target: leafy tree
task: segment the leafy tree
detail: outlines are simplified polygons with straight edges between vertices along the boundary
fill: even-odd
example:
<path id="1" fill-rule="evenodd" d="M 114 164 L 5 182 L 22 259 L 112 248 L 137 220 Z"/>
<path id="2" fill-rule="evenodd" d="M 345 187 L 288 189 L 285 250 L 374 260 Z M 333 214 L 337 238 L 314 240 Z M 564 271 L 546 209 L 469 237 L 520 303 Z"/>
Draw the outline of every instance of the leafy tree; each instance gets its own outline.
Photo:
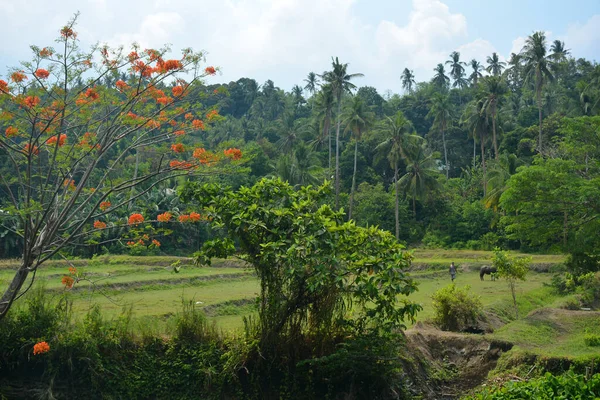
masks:
<path id="1" fill-rule="evenodd" d="M 567 56 L 570 52 L 570 50 L 565 48 L 565 44 L 564 42 L 557 39 L 558 40 L 554 40 L 550 48 L 551 52 L 550 57 L 555 63 L 561 62 L 566 60 Z"/>
<path id="2" fill-rule="evenodd" d="M 315 103 L 316 105 L 316 117 L 322 121 L 323 135 L 319 142 L 327 141 L 329 150 L 328 157 L 328 172 L 327 179 L 332 179 L 332 143 L 330 130 L 332 113 L 335 100 L 334 94 L 331 85 L 324 85 L 318 95 Z"/>
<path id="3" fill-rule="evenodd" d="M 466 64 L 460 60 L 460 52 L 454 51 L 450 54 L 450 58 L 445 64 L 450 66 L 450 75 L 454 80 L 453 87 L 457 87 L 461 89 L 465 88 L 467 85 L 467 81 L 464 77 L 465 75 L 465 71 L 464 67 Z"/>
<path id="4" fill-rule="evenodd" d="M 303 87 L 312 95 L 316 93 L 318 85 L 319 85 L 318 76 L 315 72 L 310 72 L 307 77 L 304 81 L 307 84 Z"/>
<path id="5" fill-rule="evenodd" d="M 107 229 L 127 227 L 128 221 L 107 224 L 106 217 L 168 179 L 189 174 L 194 170 L 203 171 L 217 160 L 217 156 L 202 149 L 192 152 L 181 143 L 186 133 L 204 130 L 210 122 L 220 118 L 215 109 L 204 116 L 199 106 L 193 106 L 185 100 L 199 79 L 217 72 L 213 67 L 200 69 L 202 54 L 185 49 L 180 59 L 166 59 L 167 49 L 141 51 L 136 45 L 127 56 L 120 50 L 113 50 L 105 46 L 92 48 L 89 52 L 80 49 L 75 30 L 76 17 L 61 29 L 56 48 L 32 46 L 33 59 L 11 74 L 11 85 L 0 79 L 0 105 L 3 112 L 2 121 L 8 125 L 0 142 L 0 163 L 9 174 L 0 174 L 4 195 L 0 204 L 15 224 L 10 227 L 20 238 L 22 245 L 21 264 L 0 300 L 0 319 L 4 317 L 15 300 L 21 297 L 30 287 L 40 266 L 71 244 L 91 237 L 96 239 Z M 119 174 L 129 154 L 168 141 L 174 142 L 170 153 L 165 145 L 147 170 L 128 177 Z M 119 76 L 120 72 L 128 72 L 127 82 L 120 80 L 114 81 L 115 89 L 99 85 L 107 77 Z M 129 220 L 129 225 L 135 227 L 146 219 L 137 212 Z M 191 157 L 183 161 L 171 158 L 173 153 Z M 143 188 L 131 196 L 127 195 L 133 187 Z M 29 276 L 31 284 L 23 288 Z M 3 212 L 0 219 L 6 226 Z M 191 81 L 182 80 L 182 74 Z"/>
<path id="6" fill-rule="evenodd" d="M 459 331 L 477 324 L 477 320 L 482 313 L 483 307 L 480 297 L 471 293 L 470 286 L 466 286 L 461 289 L 453 283 L 436 291 L 432 296 L 432 303 L 434 310 L 434 321 L 442 330 Z"/>
<path id="7" fill-rule="evenodd" d="M 421 145 L 411 149 L 406 155 L 405 159 L 406 165 L 406 172 L 400 179 L 398 184 L 406 196 L 410 196 L 412 200 L 413 210 L 413 216 L 416 216 L 416 199 L 423 201 L 429 194 L 440 186 L 437 179 L 439 175 L 439 170 L 435 154 L 428 151 L 425 146 Z"/>
<path id="8" fill-rule="evenodd" d="M 338 329 L 351 326 L 358 332 L 402 327 L 405 319 L 412 320 L 420 307 L 402 298 L 416 290 L 415 283 L 404 273 L 411 259 L 389 233 L 375 228 L 360 228 L 352 222 L 343 223 L 343 213 L 334 211 L 323 202 L 329 191 L 327 185 L 318 188 L 304 187 L 296 191 L 290 185 L 278 180 L 263 180 L 250 188 L 242 188 L 236 192 L 214 185 L 188 184 L 182 191 L 183 201 L 196 200 L 213 218 L 213 225 L 227 229 L 227 238 L 206 242 L 196 257 L 201 264 L 210 263 L 210 259 L 235 253 L 254 267 L 260 281 L 260 294 L 258 300 L 260 331 L 259 344 L 261 353 L 271 353 L 280 339 L 293 340 L 303 334 L 310 326 L 311 332 L 324 332 L 326 336 Z M 351 304 L 354 316 L 350 319 L 347 314 Z M 239 243 L 239 252 L 233 247 L 233 239 Z"/>
<path id="9" fill-rule="evenodd" d="M 445 134 L 450 123 L 451 124 L 453 116 L 453 106 L 450 100 L 449 96 L 437 93 L 432 99 L 430 111 L 428 116 L 434 120 L 433 127 L 439 129 L 442 136 L 444 155 L 444 167 L 447 180 L 448 178 L 449 168 Z"/>
<path id="10" fill-rule="evenodd" d="M 414 74 L 412 70 L 405 68 L 402 73 L 401 77 L 402 87 L 410 94 L 414 93 L 413 92 L 413 88 L 415 84 Z"/>
<path id="11" fill-rule="evenodd" d="M 534 84 L 538 109 L 539 121 L 538 153 L 542 153 L 542 89 L 547 81 L 552 81 L 554 78 L 549 68 L 551 62 L 547 53 L 545 32 L 536 32 L 527 38 L 521 54 L 524 65 L 524 72 L 527 81 L 534 80 Z"/>
<path id="12" fill-rule="evenodd" d="M 354 193 L 356 185 L 357 162 L 358 150 L 358 144 L 362 137 L 362 134 L 372 127 L 374 123 L 375 115 L 358 95 L 353 97 L 351 102 L 346 109 L 343 118 L 347 130 L 351 131 L 355 143 L 354 156 L 354 164 L 350 197 L 349 212 L 348 218 L 352 220 L 352 214 L 354 202 Z"/>
<path id="13" fill-rule="evenodd" d="M 491 117 L 492 123 L 492 141 L 494 148 L 494 155 L 497 160 L 499 156 L 496 130 L 496 124 L 499 106 L 503 103 L 504 97 L 508 90 L 501 76 L 490 76 L 483 79 L 480 94 L 482 100 L 482 112 L 486 113 Z"/>
<path id="14" fill-rule="evenodd" d="M 516 300 L 516 285 L 517 281 L 525 281 L 531 261 L 531 257 L 526 257 L 514 258 L 508 255 L 507 253 L 496 248 L 491 262 L 496 269 L 499 276 L 505 278 L 508 282 L 513 300 L 513 304 L 515 309 L 516 320 L 519 318 L 517 301 Z"/>
<path id="15" fill-rule="evenodd" d="M 337 102 L 337 114 L 336 137 L 336 156 L 335 179 L 335 204 L 337 209 L 339 205 L 339 137 L 341 122 L 341 110 L 342 94 L 348 92 L 357 87 L 351 82 L 354 78 L 365 76 L 361 73 L 349 74 L 347 71 L 348 63 L 343 64 L 339 62 L 337 56 L 332 62 L 332 71 L 325 72 L 322 77 L 331 87 Z"/>
<path id="16" fill-rule="evenodd" d="M 502 74 L 502 70 L 505 68 L 506 64 L 505 62 L 500 61 L 498 54 L 495 52 L 491 55 L 493 56 L 488 56 L 486 62 L 487 60 L 488 65 L 485 70 L 489 73 L 491 73 L 495 76 L 499 76 Z"/>

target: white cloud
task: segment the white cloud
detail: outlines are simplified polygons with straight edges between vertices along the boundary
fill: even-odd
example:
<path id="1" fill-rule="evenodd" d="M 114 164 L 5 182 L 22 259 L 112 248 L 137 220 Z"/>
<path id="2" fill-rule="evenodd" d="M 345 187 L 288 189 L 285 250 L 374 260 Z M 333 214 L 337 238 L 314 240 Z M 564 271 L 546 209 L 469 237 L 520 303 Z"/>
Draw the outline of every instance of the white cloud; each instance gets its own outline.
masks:
<path id="1" fill-rule="evenodd" d="M 584 24 L 575 24 L 568 27 L 566 35 L 559 37 L 560 40 L 564 40 L 567 48 L 571 49 L 572 54 L 577 57 L 596 58 L 600 52 L 600 15 L 594 15 Z"/>

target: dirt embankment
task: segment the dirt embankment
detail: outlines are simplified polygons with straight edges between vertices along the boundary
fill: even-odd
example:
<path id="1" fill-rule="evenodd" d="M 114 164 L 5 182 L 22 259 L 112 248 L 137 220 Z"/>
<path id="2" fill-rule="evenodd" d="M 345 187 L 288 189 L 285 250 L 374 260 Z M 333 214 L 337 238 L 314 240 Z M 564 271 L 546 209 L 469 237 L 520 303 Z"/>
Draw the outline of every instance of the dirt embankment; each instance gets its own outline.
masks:
<path id="1" fill-rule="evenodd" d="M 479 385 L 486 379 L 488 372 L 494 368 L 501 354 L 511 349 L 513 344 L 504 341 L 489 339 L 479 335 L 457 333 L 441 331 L 432 326 L 419 323 L 406 332 L 409 346 L 414 353 L 421 354 L 430 366 L 429 375 L 433 392 L 426 395 L 426 399 L 454 399 L 469 390 Z"/>

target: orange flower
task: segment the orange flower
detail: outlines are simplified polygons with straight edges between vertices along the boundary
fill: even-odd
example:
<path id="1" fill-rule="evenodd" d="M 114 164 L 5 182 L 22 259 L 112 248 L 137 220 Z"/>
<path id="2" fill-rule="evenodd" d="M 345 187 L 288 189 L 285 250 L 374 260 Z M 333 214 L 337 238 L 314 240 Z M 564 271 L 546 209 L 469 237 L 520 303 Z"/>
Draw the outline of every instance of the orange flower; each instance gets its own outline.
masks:
<path id="1" fill-rule="evenodd" d="M 181 153 L 185 151 L 184 145 L 180 143 L 176 143 L 178 144 L 172 144 L 171 147 L 172 151 L 173 151 L 176 153 Z"/>
<path id="2" fill-rule="evenodd" d="M 178 217 L 179 222 L 183 223 L 191 221 L 190 220 L 190 215 L 183 214 Z"/>
<path id="3" fill-rule="evenodd" d="M 43 69 L 40 68 L 35 71 L 35 76 L 41 79 L 45 79 L 49 77 L 49 73 L 47 70 Z"/>
<path id="4" fill-rule="evenodd" d="M 24 147 L 24 151 L 29 154 L 39 155 L 39 150 L 37 146 L 34 145 L 31 149 L 31 147 L 29 143 L 27 143 Z"/>
<path id="5" fill-rule="evenodd" d="M 111 207 L 111 202 L 107 201 L 104 201 L 100 203 L 99 208 L 103 211 Z"/>
<path id="6" fill-rule="evenodd" d="M 234 160 L 238 160 L 241 159 L 242 155 L 242 153 L 240 149 L 234 148 L 230 148 L 226 150 L 224 150 L 224 152 L 225 156 L 229 158 Z"/>
<path id="7" fill-rule="evenodd" d="M 39 56 L 44 58 L 47 57 L 51 56 L 53 54 L 52 51 L 46 48 L 40 49 Z"/>
<path id="8" fill-rule="evenodd" d="M 9 89 L 8 88 L 8 83 L 5 81 L 4 80 L 0 80 L 0 93 L 8 93 Z"/>
<path id="9" fill-rule="evenodd" d="M 132 225 L 142 223 L 144 222 L 144 218 L 141 214 L 137 213 L 133 213 L 128 219 L 128 224 Z"/>
<path id="10" fill-rule="evenodd" d="M 36 355 L 45 353 L 49 352 L 50 348 L 50 347 L 47 342 L 43 341 L 42 342 L 36 343 L 33 348 L 33 354 Z"/>
<path id="11" fill-rule="evenodd" d="M 185 135 L 186 132 L 183 130 L 176 130 L 178 131 L 174 131 L 173 134 L 177 136 L 180 136 Z"/>
<path id="12" fill-rule="evenodd" d="M 209 74 L 207 75 L 212 75 L 216 74 L 216 69 L 212 66 L 210 66 L 205 69 L 205 73 Z"/>
<path id="13" fill-rule="evenodd" d="M 123 80 L 118 80 L 115 84 L 117 88 L 121 91 L 122 91 L 129 87 L 128 86 Z"/>
<path id="14" fill-rule="evenodd" d="M 66 38 L 76 38 L 77 36 L 77 35 L 70 27 L 66 26 L 64 26 L 61 30 L 60 32 L 63 37 Z"/>
<path id="15" fill-rule="evenodd" d="M 96 100 L 100 97 L 98 93 L 92 88 L 88 88 L 85 93 L 85 97 L 86 97 L 92 100 Z"/>
<path id="16" fill-rule="evenodd" d="M 212 110 L 208 112 L 206 116 L 208 121 L 212 121 L 214 119 L 219 116 L 219 114 L 217 110 Z"/>
<path id="17" fill-rule="evenodd" d="M 179 86 L 174 86 L 172 89 L 173 96 L 175 97 L 179 97 L 183 94 L 184 90 L 183 87 L 178 85 Z"/>
<path id="18" fill-rule="evenodd" d="M 16 83 L 19 83 L 23 81 L 28 79 L 26 75 L 25 75 L 23 71 L 16 71 L 11 74 L 11 80 Z"/>
<path id="19" fill-rule="evenodd" d="M 65 179 L 62 186 L 70 188 L 68 189 L 70 190 L 75 190 L 76 188 L 74 180 L 70 179 Z"/>
<path id="20" fill-rule="evenodd" d="M 168 60 L 166 61 L 165 61 L 162 69 L 166 72 L 173 70 L 182 69 L 183 67 L 182 63 L 178 60 Z"/>
<path id="21" fill-rule="evenodd" d="M 77 273 L 77 269 L 74 267 L 69 267 L 69 273 L 73 275 L 76 275 Z"/>
<path id="22" fill-rule="evenodd" d="M 153 245 L 157 247 L 160 247 L 161 245 L 161 244 L 158 240 L 154 239 L 153 238 L 152 243 Z"/>
<path id="23" fill-rule="evenodd" d="M 194 129 L 199 130 L 204 130 L 205 128 L 205 126 L 202 120 L 201 120 L 196 119 L 192 121 L 192 125 Z"/>
<path id="24" fill-rule="evenodd" d="M 170 100 L 168 96 L 167 98 L 166 96 L 164 97 L 160 97 L 156 99 L 156 102 L 160 104 L 166 105 L 168 104 Z"/>
<path id="25" fill-rule="evenodd" d="M 36 96 L 27 96 L 24 101 L 25 105 L 31 108 L 35 107 L 36 106 L 40 103 L 40 98 Z"/>
<path id="26" fill-rule="evenodd" d="M 167 212 L 160 214 L 157 216 L 157 220 L 160 222 L 170 222 L 168 221 L 172 218 L 172 214 L 170 212 Z"/>
<path id="27" fill-rule="evenodd" d="M 189 216 L 189 217 L 192 222 L 196 222 L 200 221 L 201 217 L 201 215 L 200 214 L 195 212 L 191 212 Z"/>
<path id="28" fill-rule="evenodd" d="M 127 244 L 129 246 L 134 246 L 136 243 L 133 241 L 128 241 Z"/>
<path id="29" fill-rule="evenodd" d="M 58 140 L 58 145 L 59 147 L 64 145 L 66 141 L 67 135 L 65 134 L 60 134 L 60 136 Z M 46 142 L 47 145 L 52 145 L 57 143 L 57 136 L 51 136 Z"/>
<path id="30" fill-rule="evenodd" d="M 139 58 L 139 56 L 137 52 L 133 51 L 128 55 L 129 62 L 133 63 L 133 62 Z"/>
<path id="31" fill-rule="evenodd" d="M 194 166 L 192 163 L 179 161 L 177 160 L 172 160 L 170 163 L 170 167 L 174 169 L 190 169 Z"/>
<path id="32" fill-rule="evenodd" d="M 190 120 L 193 119 L 193 114 L 189 113 L 186 113 L 184 117 L 186 120 Z"/>
<path id="33" fill-rule="evenodd" d="M 6 129 L 5 134 L 7 138 L 10 138 L 17 135 L 18 133 L 18 129 L 12 126 L 10 126 Z"/>
<path id="34" fill-rule="evenodd" d="M 97 220 L 98 221 L 95 221 L 93 225 L 95 229 L 105 229 L 107 226 L 107 224 L 101 221 Z"/>
<path id="35" fill-rule="evenodd" d="M 74 279 L 72 277 L 68 276 L 63 276 L 62 280 L 61 281 L 64 286 L 68 289 L 72 288 L 74 283 Z"/>

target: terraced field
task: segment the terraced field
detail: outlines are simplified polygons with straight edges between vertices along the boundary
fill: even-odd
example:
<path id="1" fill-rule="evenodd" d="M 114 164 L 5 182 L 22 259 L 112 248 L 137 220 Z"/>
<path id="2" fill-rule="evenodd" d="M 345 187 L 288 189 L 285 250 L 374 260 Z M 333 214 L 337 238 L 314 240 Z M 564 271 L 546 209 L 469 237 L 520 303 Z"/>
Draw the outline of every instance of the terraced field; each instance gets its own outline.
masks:
<path id="1" fill-rule="evenodd" d="M 79 280 L 69 292 L 76 315 L 83 315 L 94 305 L 99 305 L 107 318 L 115 317 L 130 308 L 136 322 L 144 328 L 153 327 L 161 331 L 169 321 L 169 317 L 182 310 L 182 302 L 192 302 L 196 307 L 203 308 L 207 314 L 221 329 L 228 330 L 242 327 L 242 316 L 254 313 L 254 300 L 259 290 L 258 282 L 252 270 L 238 260 L 214 260 L 212 267 L 195 267 L 188 258 L 165 257 L 101 256 L 90 260 L 58 260 L 47 263 L 37 274 L 35 285 L 44 285 L 48 291 L 58 294 L 66 290 L 60 279 L 69 274 L 69 267 L 76 267 Z M 423 305 L 424 309 L 419 315 L 419 320 L 429 319 L 433 314 L 430 295 L 450 282 L 446 269 L 450 261 L 454 261 L 459 269 L 457 285 L 469 284 L 476 295 L 480 295 L 486 307 L 494 309 L 498 314 L 509 313 L 510 291 L 504 282 L 480 282 L 477 272 L 480 266 L 491 264 L 491 252 L 476 251 L 428 250 L 416 250 L 412 274 L 420 284 L 420 290 L 409 298 Z M 546 305 L 552 295 L 543 285 L 550 280 L 549 274 L 532 272 L 527 282 L 519 285 L 519 294 L 524 312 L 542 306 L 536 301 L 543 297 Z M 563 256 L 533 256 L 534 269 L 547 270 L 549 266 L 562 262 Z M 5 260 L 0 263 L 0 287 L 8 283 L 17 265 L 15 261 Z M 173 264 L 181 266 L 176 273 Z"/>

